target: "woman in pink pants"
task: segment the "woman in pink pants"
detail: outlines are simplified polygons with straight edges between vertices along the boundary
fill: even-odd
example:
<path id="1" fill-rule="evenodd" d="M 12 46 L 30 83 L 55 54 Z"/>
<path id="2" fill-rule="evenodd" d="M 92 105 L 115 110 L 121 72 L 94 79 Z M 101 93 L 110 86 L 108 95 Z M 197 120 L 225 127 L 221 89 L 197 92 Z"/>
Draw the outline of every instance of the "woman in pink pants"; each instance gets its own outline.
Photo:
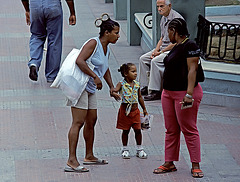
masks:
<path id="1" fill-rule="evenodd" d="M 175 18 L 169 23 L 168 30 L 170 41 L 176 44 L 164 60 L 165 69 L 163 79 L 162 105 L 166 129 L 165 142 L 165 163 L 153 171 L 158 174 L 175 171 L 177 170 L 173 162 L 179 160 L 180 140 L 180 134 L 183 133 L 187 146 L 192 164 L 191 172 L 193 177 L 197 177 L 199 178 L 203 177 L 203 173 L 200 168 L 199 163 L 201 161 L 200 144 L 200 139 L 197 127 L 197 116 L 198 110 L 203 94 L 202 89 L 196 78 L 200 51 L 196 43 L 188 39 L 188 32 L 186 23 L 183 19 Z"/>

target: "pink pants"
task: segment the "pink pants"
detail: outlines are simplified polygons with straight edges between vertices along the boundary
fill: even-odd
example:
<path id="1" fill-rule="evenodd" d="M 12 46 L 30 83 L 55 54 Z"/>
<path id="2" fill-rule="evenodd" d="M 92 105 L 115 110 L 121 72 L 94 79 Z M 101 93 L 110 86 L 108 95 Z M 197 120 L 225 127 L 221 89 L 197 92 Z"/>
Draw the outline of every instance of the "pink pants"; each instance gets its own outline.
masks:
<path id="1" fill-rule="evenodd" d="M 181 111 L 181 104 L 179 104 L 182 100 L 186 93 L 186 91 L 173 91 L 163 90 L 162 97 L 162 105 L 165 122 L 166 131 L 165 138 L 165 162 L 175 161 L 179 161 L 180 140 L 180 136 L 181 130 L 184 135 L 187 146 L 190 156 L 191 162 L 199 163 L 201 161 L 200 144 L 200 139 L 196 123 L 197 123 L 197 116 L 198 110 L 203 94 L 200 84 L 199 84 L 194 88 L 193 95 L 194 102 L 192 108 L 188 108 Z"/>

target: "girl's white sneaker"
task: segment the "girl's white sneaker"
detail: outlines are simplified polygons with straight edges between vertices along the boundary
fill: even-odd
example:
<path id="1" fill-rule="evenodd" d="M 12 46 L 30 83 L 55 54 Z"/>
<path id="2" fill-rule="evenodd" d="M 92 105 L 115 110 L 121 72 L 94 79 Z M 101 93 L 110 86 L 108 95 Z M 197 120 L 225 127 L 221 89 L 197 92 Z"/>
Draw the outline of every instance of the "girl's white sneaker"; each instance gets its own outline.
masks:
<path id="1" fill-rule="evenodd" d="M 130 154 L 128 150 L 123 150 L 122 153 L 122 158 L 125 159 L 130 159 Z"/>
<path id="2" fill-rule="evenodd" d="M 140 158 L 141 159 L 147 159 L 147 155 L 145 151 L 142 149 L 143 150 L 138 150 L 136 156 Z"/>

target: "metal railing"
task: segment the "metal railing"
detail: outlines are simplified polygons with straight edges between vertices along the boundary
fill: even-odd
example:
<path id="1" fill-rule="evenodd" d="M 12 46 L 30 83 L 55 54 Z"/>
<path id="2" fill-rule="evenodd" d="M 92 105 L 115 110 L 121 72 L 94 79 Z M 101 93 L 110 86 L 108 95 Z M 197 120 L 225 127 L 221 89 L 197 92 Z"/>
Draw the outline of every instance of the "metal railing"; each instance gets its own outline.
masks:
<path id="1" fill-rule="evenodd" d="M 240 64 L 240 26 L 239 24 L 235 24 L 216 22 L 211 22 L 206 19 L 201 15 L 199 15 L 199 19 L 197 24 L 198 28 L 197 36 L 196 41 L 199 46 L 201 50 L 202 56 L 208 59 L 209 60 L 216 60 L 224 62 L 235 63 L 236 63 Z M 144 16 L 143 21 L 144 25 L 149 29 L 152 29 L 152 13 L 149 13 Z"/>
<path id="2" fill-rule="evenodd" d="M 211 22 L 207 20 L 201 15 L 199 15 L 198 27 L 198 31 L 196 41 L 200 48 L 203 56 L 208 59 L 213 59 L 225 62 L 237 63 L 240 64 L 240 25 L 238 24 L 232 24 L 216 22 Z"/>

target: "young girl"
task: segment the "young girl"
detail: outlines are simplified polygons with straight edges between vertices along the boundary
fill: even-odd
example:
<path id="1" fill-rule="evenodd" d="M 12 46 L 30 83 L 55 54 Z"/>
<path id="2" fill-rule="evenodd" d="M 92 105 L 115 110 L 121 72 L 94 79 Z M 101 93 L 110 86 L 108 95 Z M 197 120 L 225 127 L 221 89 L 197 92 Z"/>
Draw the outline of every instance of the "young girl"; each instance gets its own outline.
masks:
<path id="1" fill-rule="evenodd" d="M 121 129 L 123 130 L 122 135 L 122 145 L 123 143 L 122 157 L 125 159 L 129 159 L 130 157 L 129 151 L 127 147 L 128 141 L 128 135 L 131 127 L 134 129 L 136 142 L 137 144 L 137 151 L 136 156 L 142 159 L 146 159 L 147 155 L 143 149 L 141 145 L 142 141 L 141 124 L 140 117 L 140 112 L 138 108 L 138 101 L 143 110 L 144 116 L 148 114 L 146 109 L 145 106 L 144 101 L 140 92 L 140 88 L 139 84 L 140 83 L 135 80 L 137 76 L 137 70 L 135 65 L 131 63 L 126 63 L 128 64 L 123 64 L 118 71 L 122 73 L 121 74 L 124 78 L 123 80 L 118 83 L 115 89 L 115 91 L 120 93 L 120 96 L 116 93 L 112 93 L 115 94 L 115 98 L 117 98 L 116 94 L 120 97 L 122 101 L 118 114 L 117 124 L 116 128 Z"/>

